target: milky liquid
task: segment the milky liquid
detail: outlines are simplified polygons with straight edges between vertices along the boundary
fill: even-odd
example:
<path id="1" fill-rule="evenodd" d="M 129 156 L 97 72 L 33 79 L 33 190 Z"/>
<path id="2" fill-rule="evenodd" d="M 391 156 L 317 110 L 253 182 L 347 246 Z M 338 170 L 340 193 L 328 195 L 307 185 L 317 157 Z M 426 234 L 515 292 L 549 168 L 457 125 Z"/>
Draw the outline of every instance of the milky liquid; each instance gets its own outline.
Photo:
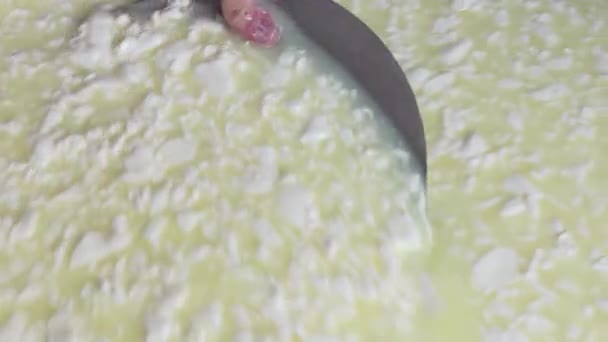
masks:
<path id="1" fill-rule="evenodd" d="M 0 1 L 0 341 L 44 341 L 47 336 L 60 341 L 141 341 L 147 334 L 169 336 L 163 340 L 200 341 L 200 330 L 207 331 L 206 340 L 232 340 L 240 327 L 253 326 L 275 332 L 269 311 L 288 320 L 297 317 L 302 325 L 282 331 L 316 332 L 315 338 L 333 329 L 369 340 L 456 341 L 605 341 L 608 310 L 606 207 L 606 95 L 606 2 L 524 1 L 498 6 L 493 2 L 473 1 L 431 2 L 338 0 L 377 31 L 406 69 L 425 120 L 429 150 L 429 213 L 433 219 L 435 252 L 429 272 L 438 299 L 427 303 L 434 314 L 403 304 L 416 302 L 411 282 L 398 273 L 413 253 L 387 253 L 380 259 L 368 241 L 378 241 L 377 236 L 345 244 L 339 234 L 355 230 L 364 217 L 345 219 L 349 229 L 330 228 L 334 236 L 333 257 L 300 248 L 303 235 L 290 227 L 265 229 L 266 245 L 257 265 L 268 274 L 281 274 L 294 252 L 309 269 L 293 267 L 293 283 L 309 290 L 310 298 L 295 290 L 285 296 L 284 277 L 267 291 L 246 267 L 232 273 L 235 259 L 251 256 L 257 238 L 242 239 L 250 227 L 214 229 L 219 218 L 209 207 L 225 210 L 242 195 L 239 167 L 210 168 L 199 160 L 225 144 L 212 145 L 229 125 L 236 152 L 251 142 L 250 130 L 240 130 L 237 119 L 259 132 L 256 144 L 286 145 L 298 139 L 306 122 L 267 101 L 264 118 L 256 92 L 232 107 L 204 97 L 202 84 L 192 74 L 214 47 L 232 46 L 244 60 L 236 85 L 240 91 L 258 89 L 276 56 L 270 51 L 245 48 L 235 36 L 184 19 L 159 31 L 171 33 L 167 41 L 192 43 L 157 49 L 126 64 L 128 73 L 83 66 L 72 59 L 98 49 L 69 47 L 64 38 L 72 33 L 71 19 L 82 17 L 94 4 L 89 1 Z M 343 270 L 351 264 L 348 274 L 369 270 L 360 279 L 382 279 L 367 286 L 367 300 L 360 300 L 361 284 L 353 291 L 346 280 L 306 285 L 310 275 L 331 269 Z M 346 153 L 329 155 L 323 164 L 336 166 L 320 172 L 328 182 L 310 188 L 317 193 L 335 179 L 352 177 L 356 168 L 343 163 Z M 282 68 L 276 68 L 269 79 L 299 100 L 304 84 L 318 97 L 326 91 L 304 76 L 281 85 Z M 391 189 L 373 192 L 372 186 L 405 177 L 401 171 L 393 177 L 367 177 L 367 197 L 358 195 L 356 204 L 367 198 L 372 205 Z M 302 144 L 288 150 L 302 164 L 289 170 L 306 170 L 306 159 L 323 159 L 323 148 L 304 154 Z M 39 132 L 52 106 L 56 117 L 73 114 L 61 123 L 63 132 Z M 353 307 L 342 297 L 357 294 L 358 317 L 345 324 L 348 309 L 327 319 L 332 309 Z M 256 208 L 268 217 L 277 212 L 277 202 L 263 195 Z M 414 325 L 415 336 L 406 339 L 386 315 L 386 307 L 402 326 Z M 332 118 L 342 117 L 341 127 L 349 127 L 352 110 L 334 108 Z M 181 48 L 183 53 L 201 47 L 191 64 L 173 54 Z M 277 296 L 265 306 L 251 304 L 254 298 L 268 298 L 270 292 Z M 365 187 L 366 182 L 353 180 L 345 196 Z M 281 189 L 286 198 L 298 198 L 298 187 Z M 218 200 L 209 176 L 230 200 Z M 172 166 L 190 158 L 187 175 Z M 282 104 L 293 111 L 314 99 Z M 180 144 L 184 130 L 197 144 Z M 246 104 L 256 115 L 236 115 Z M 231 88 L 215 76 L 218 91 Z M 244 212 L 230 223 L 248 222 Z M 392 273 L 378 268 L 392 260 Z M 95 109 L 96 116 L 86 115 L 87 104 Z M 157 94 L 142 105 L 142 98 L 151 92 Z M 273 167 L 261 179 L 274 179 Z M 284 55 L 284 67 L 295 68 Z M 319 310 L 323 302 L 337 305 Z M 213 234 L 229 232 L 224 240 Z M 189 30 L 200 32 L 188 39 Z M 487 292 L 475 286 L 495 288 Z M 350 212 L 365 211 L 360 205 Z"/>
<path id="2" fill-rule="evenodd" d="M 140 28 L 124 19 L 100 14 L 91 18 L 81 36 L 69 43 L 62 40 L 69 25 L 61 26 L 44 47 L 3 44 L 6 72 L 2 76 L 3 128 L 7 133 L 0 142 L 0 217 L 0 267 L 5 270 L 0 281 L 0 340 L 42 339 L 131 341 L 140 339 L 174 341 L 253 339 L 317 339 L 329 336 L 366 340 L 381 337 L 399 339 L 416 332 L 414 322 L 424 302 L 415 261 L 430 245 L 430 236 L 417 195 L 423 190 L 418 174 L 407 171 L 409 157 L 379 129 L 373 111 L 359 106 L 360 96 L 347 87 L 335 65 L 290 46 L 285 50 L 261 50 L 240 41 L 220 24 L 203 20 L 193 22 L 179 11 L 169 11 Z M 56 23 L 61 13 L 46 18 L 25 11 L 22 30 Z M 67 3 L 61 10 L 76 18 L 75 10 Z"/>

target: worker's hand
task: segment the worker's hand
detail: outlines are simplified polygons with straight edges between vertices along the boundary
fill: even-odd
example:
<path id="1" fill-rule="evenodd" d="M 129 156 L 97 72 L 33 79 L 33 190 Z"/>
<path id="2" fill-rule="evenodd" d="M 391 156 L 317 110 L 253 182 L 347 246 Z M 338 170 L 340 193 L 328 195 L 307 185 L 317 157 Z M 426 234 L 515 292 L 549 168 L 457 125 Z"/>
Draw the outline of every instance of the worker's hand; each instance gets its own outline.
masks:
<path id="1" fill-rule="evenodd" d="M 280 39 L 280 31 L 270 14 L 259 5 L 256 0 L 222 0 L 222 12 L 226 21 L 231 28 L 238 33 L 245 39 L 260 45 L 268 47 L 276 45 Z"/>

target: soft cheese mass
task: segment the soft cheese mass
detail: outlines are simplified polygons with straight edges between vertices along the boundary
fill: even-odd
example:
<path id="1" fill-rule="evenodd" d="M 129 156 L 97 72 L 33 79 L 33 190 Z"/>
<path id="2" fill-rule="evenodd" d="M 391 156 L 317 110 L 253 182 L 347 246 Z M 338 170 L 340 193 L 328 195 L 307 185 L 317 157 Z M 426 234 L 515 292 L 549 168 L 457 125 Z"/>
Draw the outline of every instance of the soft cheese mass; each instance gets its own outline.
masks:
<path id="1" fill-rule="evenodd" d="M 7 8 L 5 18 L 23 26 L 14 34 L 25 34 L 34 26 L 56 31 L 52 40 L 27 47 L 23 41 L 3 44 L 2 125 L 0 184 L 2 191 L 1 261 L 5 270 L 0 281 L 2 340 L 110 341 L 259 340 L 317 339 L 330 336 L 359 339 L 387 336 L 398 338 L 414 333 L 414 317 L 422 304 L 421 275 L 413 265 L 418 255 L 427 252 L 431 237 L 424 215 L 424 198 L 421 179 L 412 169 L 409 153 L 384 135 L 386 130 L 351 85 L 326 69 L 332 65 L 298 47 L 302 37 L 276 50 L 259 50 L 230 35 L 220 23 L 205 19 L 192 21 L 179 5 L 141 24 L 100 12 L 85 21 L 78 36 L 67 42 L 63 16 L 76 17 L 77 7 L 67 3 L 40 18 L 35 9 Z"/>
<path id="2" fill-rule="evenodd" d="M 290 165 L 307 164 L 303 155 L 326 161 L 333 155 L 319 141 L 349 142 L 349 134 L 323 133 L 329 111 L 311 111 L 324 103 L 340 104 L 331 114 L 346 119 L 349 96 L 312 99 L 337 83 L 319 84 L 318 61 L 308 54 L 269 55 L 242 46 L 217 25 L 194 24 L 178 15 L 141 35 L 117 27 L 115 35 L 99 35 L 92 46 L 104 46 L 110 36 L 113 49 L 93 49 L 83 41 L 70 48 L 62 45 L 72 20 L 92 7 L 93 0 L 58 1 L 11 0 L 0 2 L 0 170 L 0 323 L 3 341 L 34 340 L 51 333 L 58 341 L 89 340 L 104 336 L 114 341 L 133 341 L 145 336 L 198 336 L 197 326 L 210 333 L 231 334 L 239 325 L 276 333 L 277 323 L 303 317 L 301 326 L 284 328 L 280 334 L 295 332 L 311 339 L 331 330 L 368 340 L 378 331 L 397 341 L 413 326 L 413 341 L 605 341 L 608 334 L 608 235 L 607 231 L 608 109 L 608 1 L 517 1 L 461 0 L 448 1 L 390 0 L 339 0 L 381 35 L 406 70 L 424 116 L 429 148 L 429 207 L 435 249 L 425 275 L 408 280 L 399 254 L 376 255 L 378 239 L 357 235 L 320 254 L 324 234 L 364 234 L 362 202 L 350 201 L 354 230 L 333 226 L 322 230 L 298 231 L 298 218 L 311 217 L 276 206 L 275 198 L 286 198 L 314 204 L 318 210 L 338 201 L 329 196 L 325 205 L 309 193 L 319 191 L 307 169 L 288 168 L 300 178 L 284 179 L 281 150 L 299 148 Z M 202 207 L 236 213 L 245 199 L 236 196 L 238 186 L 249 194 L 271 188 L 274 196 L 254 204 L 257 210 L 224 218 L 220 226 L 200 225 L 221 218 L 195 216 Z M 255 141 L 248 160 L 211 166 L 198 161 L 221 154 L 213 146 L 236 149 L 247 141 Z M 312 274 L 341 274 L 359 277 L 295 284 L 287 294 L 281 287 Z M 360 187 L 377 195 L 362 198 L 378 208 L 386 175 L 381 182 L 372 177 Z M 253 267 L 285 276 L 265 293 Z M 218 97 L 247 89 L 259 91 L 231 105 L 219 103 Z M 252 130 L 248 129 L 251 118 L 237 108 L 265 108 L 277 124 L 258 114 Z M 362 182 L 350 165 L 345 173 L 333 175 L 356 185 Z M 325 178 L 332 170 L 345 170 L 349 154 L 318 174 Z M 415 285 L 424 290 L 424 310 L 415 310 Z M 267 224 L 244 230 L 252 216 L 269 218 Z M 204 126 L 204 118 L 233 122 L 233 126 Z M 293 127 L 290 120 L 305 124 L 308 129 L 279 131 L 278 127 Z M 303 249 L 301 237 L 317 238 L 315 248 Z M 276 89 L 269 94 L 257 88 L 263 78 Z M 216 182 L 227 192 L 222 202 L 210 185 Z M 133 59 L 111 70 L 104 67 L 125 56 Z M 395 309 L 396 317 L 410 317 L 394 324 L 384 309 Z M 312 86 L 308 99 L 292 102 L 306 87 Z M 259 262 L 237 270 L 254 252 Z M 222 299 L 202 308 L 210 292 Z M 264 172 L 239 173 L 244 163 Z M 340 119 L 339 128 L 353 127 L 355 121 Z M 266 247 L 261 248 L 255 234 L 265 235 Z M 194 48 L 198 50 L 190 58 L 180 53 Z M 306 316 L 333 305 L 321 316 Z M 120 24 L 101 18 L 99 26 Z M 104 51 L 101 55 L 79 58 L 93 51 Z M 218 248 L 200 251 L 205 242 Z M 54 136 L 56 128 L 73 133 Z M 193 107 L 201 113 L 187 115 L 178 120 Z M 215 145 L 216 141 L 232 141 L 234 145 Z M 288 114 L 311 112 L 311 118 Z M 274 303 L 264 312 L 259 303 Z M 341 295 L 323 302 L 338 289 Z M 231 270 L 210 280 L 220 270 Z M 41 134 L 44 122 L 51 130 Z M 191 174 L 182 171 L 196 164 Z M 246 230 L 252 237 L 235 234 Z M 199 96 L 206 89 L 213 94 Z"/>

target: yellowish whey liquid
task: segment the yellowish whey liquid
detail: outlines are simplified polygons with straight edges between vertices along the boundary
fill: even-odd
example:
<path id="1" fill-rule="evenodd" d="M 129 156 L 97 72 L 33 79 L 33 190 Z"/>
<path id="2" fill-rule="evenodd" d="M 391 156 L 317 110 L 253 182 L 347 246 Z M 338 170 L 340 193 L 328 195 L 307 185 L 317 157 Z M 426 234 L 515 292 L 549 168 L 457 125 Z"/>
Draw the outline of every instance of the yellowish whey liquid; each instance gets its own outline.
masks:
<path id="1" fill-rule="evenodd" d="M 319 64 L 297 41 L 273 52 L 257 49 L 231 36 L 220 23 L 207 20 L 193 21 L 177 6 L 143 23 L 132 23 L 128 17 L 99 12 L 84 22 L 77 37 L 66 43 L 64 32 L 57 32 L 56 41 L 29 48 L 5 44 L 3 88 L 11 90 L 3 98 L 3 125 L 8 135 L 2 142 L 2 266 L 2 340 L 111 341 L 292 340 L 402 338 L 415 333 L 414 318 L 423 307 L 425 295 L 417 261 L 430 248 L 430 230 L 424 218 L 424 198 L 421 179 L 411 168 L 409 153 L 384 135 L 374 113 L 352 87 L 328 71 L 332 63 Z M 43 27 L 61 22 L 60 18 L 38 17 L 33 10 L 10 9 L 6 16 L 21 16 Z M 75 15 L 70 5 L 53 15 Z"/>
<path id="2" fill-rule="evenodd" d="M 331 87 L 309 80 L 320 76 L 310 55 L 269 55 L 242 45 L 219 27 L 192 24 L 179 16 L 151 30 L 170 36 L 157 48 L 154 34 L 135 39 L 151 47 L 146 53 L 131 50 L 84 58 L 91 47 L 64 45 L 71 21 L 91 8 L 92 1 L 19 1 L 1 1 L 0 68 L 0 185 L 0 323 L 3 341 L 39 341 L 52 334 L 57 341 L 86 340 L 138 341 L 147 336 L 163 340 L 195 340 L 206 332 L 211 340 L 247 339 L 246 331 L 287 340 L 321 340 L 325 334 L 336 340 L 369 340 L 380 335 L 388 341 L 606 341 L 608 306 L 606 208 L 608 61 L 608 9 L 604 1 L 379 1 L 338 0 L 369 24 L 385 40 L 406 71 L 423 113 L 429 148 L 429 213 L 433 226 L 434 251 L 424 276 L 407 277 L 414 251 L 379 255 L 373 245 L 386 230 L 324 228 L 323 232 L 345 232 L 354 238 L 340 242 L 331 259 L 322 242 L 307 250 L 302 249 L 304 239 L 322 241 L 321 230 L 297 231 L 297 224 L 279 215 L 272 196 L 294 196 L 300 189 L 329 191 L 304 168 L 306 156 L 333 162 L 330 169 L 318 173 L 348 179 L 349 189 L 362 187 L 370 199 L 385 198 L 390 191 L 375 188 L 404 175 L 358 182 L 347 153 L 335 160 L 326 146 L 294 151 L 293 145 L 305 130 L 279 130 L 266 115 L 257 115 L 253 132 L 225 130 L 227 121 L 251 127 L 245 104 L 258 110 L 266 97 L 258 81 L 267 77 L 276 83 L 276 98 L 268 97 L 266 107 L 281 128 L 308 121 L 293 115 L 298 104 L 329 103 L 331 99 L 311 100 Z M 251 141 L 283 144 L 294 156 L 279 168 L 299 173 L 294 187 L 285 189 L 284 176 L 239 177 L 245 163 L 231 160 L 215 167 L 198 161 L 218 155 L 216 141 L 234 141 L 233 150 Z M 218 82 L 229 77 L 204 78 L 194 71 L 204 64 L 202 75 L 223 74 L 222 66 L 205 64 L 215 53 L 228 51 L 249 67 L 235 68 L 235 83 Z M 273 195 L 261 194 L 253 205 L 245 199 L 243 179 L 274 179 Z M 262 234 L 270 246 L 259 256 L 258 230 L 244 230 L 253 216 L 270 218 L 274 234 Z M 201 49 L 192 59 L 162 56 L 181 50 L 168 45 L 179 42 Z M 350 221 L 363 226 L 363 203 L 353 199 Z M 334 281 L 303 282 L 310 274 L 350 274 Z M 255 150 L 246 165 L 268 165 L 263 150 Z M 105 69 L 119 56 L 136 56 L 119 68 Z M 192 218 L 192 212 L 215 206 L 213 217 Z M 337 151 L 348 151 L 341 134 L 331 133 Z M 135 34 L 118 27 L 113 45 Z M 353 103 L 346 94 L 333 98 L 341 109 Z M 309 101 L 291 102 L 305 92 L 294 85 L 311 88 Z M 336 119 L 354 115 L 350 109 L 331 110 Z M 275 285 L 259 274 L 286 274 Z M 255 252 L 257 272 L 242 269 Z M 289 273 L 286 260 L 298 260 L 299 273 Z M 200 96 L 212 79 L 216 95 Z M 229 105 L 217 99 L 236 95 L 242 99 Z M 312 200 L 316 207 L 339 202 L 335 200 Z M 296 72 L 298 61 L 307 65 L 305 74 Z M 342 119 L 338 127 L 347 128 L 356 121 Z M 222 230 L 198 222 L 221 222 Z M 259 209 L 239 214 L 243 204 Z M 102 233 L 84 240 L 85 231 Z M 205 125 L 202 118 L 216 120 L 217 125 Z M 330 83 L 337 94 L 343 82 Z M 179 145 L 184 136 L 197 142 Z M 53 136 L 58 128 L 71 134 Z M 214 201 L 222 187 L 224 200 Z M 290 72 L 275 73 L 279 64 Z M 243 90 L 258 90 L 243 98 Z M 191 175 L 183 170 L 196 165 Z M 210 296 L 221 299 L 208 305 Z M 196 107 L 201 114 L 187 114 Z M 218 247 L 206 252 L 201 246 Z"/>

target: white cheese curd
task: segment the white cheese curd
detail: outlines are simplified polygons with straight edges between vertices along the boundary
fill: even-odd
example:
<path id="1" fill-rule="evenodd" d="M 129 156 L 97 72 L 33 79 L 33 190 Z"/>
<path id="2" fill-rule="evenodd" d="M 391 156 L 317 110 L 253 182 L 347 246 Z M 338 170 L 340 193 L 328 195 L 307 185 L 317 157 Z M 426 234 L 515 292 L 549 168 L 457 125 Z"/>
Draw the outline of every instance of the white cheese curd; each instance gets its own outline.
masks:
<path id="1" fill-rule="evenodd" d="M 74 39 L 60 51 L 23 50 L 24 60 L 15 65 L 24 71 L 34 66 L 32 59 L 39 52 L 38 68 L 28 79 L 21 71 L 3 75 L 1 87 L 21 86 L 18 98 L 2 97 L 3 119 L 10 124 L 11 139 L 2 139 L 0 175 L 2 231 L 0 261 L 5 268 L 1 278 L 0 340 L 153 341 L 340 339 L 365 341 L 378 336 L 404 337 L 413 332 L 413 322 L 422 300 L 413 264 L 430 246 L 430 229 L 424 218 L 422 181 L 409 163 L 407 152 L 393 141 L 349 81 L 329 72 L 322 56 L 302 47 L 300 36 L 280 48 L 264 51 L 241 41 L 207 19 L 192 21 L 185 13 L 174 8 L 143 24 L 100 11 L 85 21 Z M 40 80 L 45 87 L 29 87 Z"/>
<path id="2" fill-rule="evenodd" d="M 407 155 L 387 153 L 386 130 L 374 128 L 373 112 L 345 77 L 288 25 L 283 47 L 266 51 L 247 45 L 229 33 L 220 21 L 185 19 L 182 6 L 134 26 L 127 18 L 98 13 L 86 23 L 105 30 L 85 30 L 73 41 L 74 22 L 103 0 L 0 1 L 0 341 L 221 341 L 228 340 L 317 341 L 604 341 L 608 335 L 607 211 L 608 129 L 608 2 L 537 0 L 501 2 L 482 0 L 423 1 L 337 0 L 366 22 L 389 46 L 411 82 L 424 120 L 429 152 L 428 211 L 433 227 L 433 247 L 429 264 L 412 263 L 431 237 L 420 226 L 410 201 L 420 183 L 407 168 Z"/>

